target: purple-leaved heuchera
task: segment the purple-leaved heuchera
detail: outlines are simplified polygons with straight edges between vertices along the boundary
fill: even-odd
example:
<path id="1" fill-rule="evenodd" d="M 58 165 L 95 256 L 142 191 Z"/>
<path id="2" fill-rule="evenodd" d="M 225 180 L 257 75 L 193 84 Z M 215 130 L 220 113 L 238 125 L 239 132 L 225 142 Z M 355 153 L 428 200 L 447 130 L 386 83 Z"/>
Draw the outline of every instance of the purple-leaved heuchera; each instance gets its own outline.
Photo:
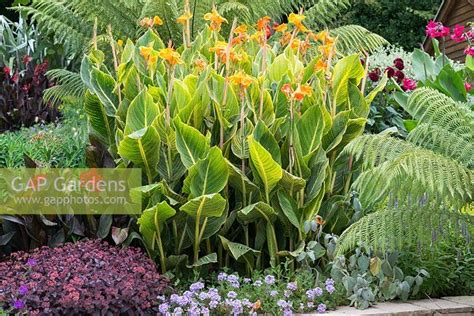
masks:
<path id="1" fill-rule="evenodd" d="M 156 315 L 159 311 L 156 297 L 163 294 L 168 285 L 168 280 L 159 274 L 154 263 L 140 250 L 136 248 L 119 248 L 100 241 L 83 241 L 72 244 L 68 243 L 56 248 L 43 247 L 35 250 L 31 253 L 21 252 L 14 253 L 0 264 L 0 309 L 18 312 L 25 312 L 29 315 L 80 315 L 97 313 L 115 315 L 121 314 L 140 315 Z"/>

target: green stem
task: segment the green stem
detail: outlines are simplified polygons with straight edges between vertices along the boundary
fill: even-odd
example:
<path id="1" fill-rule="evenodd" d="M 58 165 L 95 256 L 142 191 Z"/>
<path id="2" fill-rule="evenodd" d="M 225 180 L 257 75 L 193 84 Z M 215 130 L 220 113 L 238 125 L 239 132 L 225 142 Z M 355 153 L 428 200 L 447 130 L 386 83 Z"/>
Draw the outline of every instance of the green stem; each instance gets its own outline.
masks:
<path id="1" fill-rule="evenodd" d="M 155 213 L 154 221 L 155 227 L 156 233 L 155 231 L 155 236 L 157 241 L 160 254 L 160 260 L 162 271 L 162 273 L 166 273 L 166 268 L 165 255 L 164 251 L 161 237 L 161 233 L 159 225 L 157 213 Z"/>

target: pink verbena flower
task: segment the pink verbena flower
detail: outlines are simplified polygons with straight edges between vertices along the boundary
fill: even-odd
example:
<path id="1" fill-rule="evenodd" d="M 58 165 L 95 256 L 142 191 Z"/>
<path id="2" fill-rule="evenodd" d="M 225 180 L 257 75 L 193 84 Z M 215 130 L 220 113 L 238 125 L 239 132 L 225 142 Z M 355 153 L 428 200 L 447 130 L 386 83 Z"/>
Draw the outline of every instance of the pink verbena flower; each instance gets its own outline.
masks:
<path id="1" fill-rule="evenodd" d="M 445 27 L 441 22 L 436 22 L 432 20 L 431 19 L 426 28 L 426 34 L 431 38 L 442 38 L 447 36 L 451 33 L 449 27 Z"/>

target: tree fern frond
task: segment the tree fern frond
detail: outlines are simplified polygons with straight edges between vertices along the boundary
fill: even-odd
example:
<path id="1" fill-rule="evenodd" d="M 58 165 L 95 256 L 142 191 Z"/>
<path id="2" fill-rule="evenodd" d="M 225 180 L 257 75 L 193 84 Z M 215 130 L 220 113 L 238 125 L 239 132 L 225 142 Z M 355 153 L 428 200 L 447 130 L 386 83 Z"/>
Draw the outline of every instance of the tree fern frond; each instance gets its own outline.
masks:
<path id="1" fill-rule="evenodd" d="M 437 201 L 438 205 L 444 204 L 460 208 L 472 200 L 474 191 L 474 173 L 456 161 L 425 149 L 420 148 L 403 152 L 396 158 L 385 162 L 361 175 L 353 184 L 353 188 L 360 193 L 360 199 L 362 204 L 367 207 L 371 207 L 389 197 L 403 202 L 408 200 L 417 201 L 430 199 Z"/>
<path id="2" fill-rule="evenodd" d="M 84 23 L 83 19 L 75 14 L 70 8 L 72 4 L 66 5 L 65 1 L 34 0 L 30 6 L 24 7 L 19 7 L 18 10 L 28 15 L 35 22 L 43 34 L 52 36 L 56 42 L 63 43 L 66 49 L 73 52 L 82 52 L 83 45 L 88 42 L 92 32 L 92 26 L 88 23 Z"/>
<path id="3" fill-rule="evenodd" d="M 413 131 L 409 133 L 407 140 L 416 145 L 433 151 L 456 160 L 465 166 L 470 169 L 474 168 L 474 143 L 470 142 L 456 134 L 445 129 L 445 128 L 434 125 L 426 124 L 419 124 Z"/>
<path id="4" fill-rule="evenodd" d="M 307 17 L 308 23 L 312 28 L 317 29 L 323 27 L 327 27 L 329 23 L 335 21 L 342 12 L 350 7 L 352 0 L 319 0 L 305 12 Z"/>
<path id="5" fill-rule="evenodd" d="M 388 41 L 379 35 L 369 31 L 361 26 L 355 25 L 347 25 L 340 27 L 336 28 L 330 31 L 331 35 L 338 38 L 337 43 L 337 49 L 340 54 L 350 54 L 362 52 L 366 52 L 369 53 L 382 46 L 389 45 Z"/>
<path id="6" fill-rule="evenodd" d="M 74 98 L 79 99 L 83 97 L 85 90 L 80 74 L 63 69 L 54 69 L 47 72 L 48 77 L 53 83 L 54 81 L 56 85 L 46 90 L 43 97 L 47 101 L 51 101 L 55 103 L 59 101 L 62 101 L 66 98 Z"/>
<path id="7" fill-rule="evenodd" d="M 389 208 L 367 215 L 349 227 L 340 237 L 338 241 L 337 254 L 341 255 L 360 245 L 368 247 L 372 249 L 382 251 L 408 249 L 415 247 L 428 246 L 432 245 L 443 236 L 449 232 L 453 232 L 464 235 L 466 237 L 472 233 L 472 217 L 467 216 L 463 216 L 453 211 L 444 210 L 434 207 L 421 207 L 416 205 L 409 208 L 399 208 L 393 209 Z"/>
<path id="8" fill-rule="evenodd" d="M 416 90 L 409 98 L 407 103 L 402 105 L 409 114 L 422 123 L 434 125 L 438 126 L 463 138 L 467 141 L 472 143 L 474 140 L 474 114 L 466 107 L 462 104 L 457 102 L 443 94 L 435 90 L 427 88 L 422 88 Z"/>
<path id="9" fill-rule="evenodd" d="M 356 161 L 359 160 L 363 160 L 363 164 L 364 168 L 372 168 L 385 162 L 391 160 L 398 158 L 402 154 L 408 151 L 416 150 L 417 147 L 400 139 L 392 137 L 387 134 L 380 134 L 376 135 L 364 135 L 357 138 L 347 145 L 341 155 L 352 155 Z"/>

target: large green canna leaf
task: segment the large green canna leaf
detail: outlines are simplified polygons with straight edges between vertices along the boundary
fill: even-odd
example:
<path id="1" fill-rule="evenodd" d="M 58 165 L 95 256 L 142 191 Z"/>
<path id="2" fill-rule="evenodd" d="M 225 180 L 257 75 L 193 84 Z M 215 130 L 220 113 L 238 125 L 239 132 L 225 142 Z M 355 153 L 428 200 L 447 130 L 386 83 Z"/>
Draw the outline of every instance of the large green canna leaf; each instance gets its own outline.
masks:
<path id="1" fill-rule="evenodd" d="M 155 119 L 160 113 L 159 108 L 153 101 L 153 97 L 148 93 L 147 89 L 143 89 L 133 100 L 128 108 L 126 120 L 125 135 L 150 127 Z"/>
<path id="2" fill-rule="evenodd" d="M 151 127 L 140 130 L 125 136 L 119 145 L 118 152 L 120 156 L 133 162 L 136 166 L 140 166 L 144 167 L 149 183 L 151 183 L 153 178 L 157 173 L 157 167 L 160 155 L 160 138 L 158 133 L 152 125 Z"/>
<path id="3" fill-rule="evenodd" d="M 290 223 L 294 226 L 299 230 L 301 229 L 300 218 L 300 212 L 297 206 L 296 202 L 289 194 L 282 190 L 281 190 L 277 193 L 279 204 L 283 212 L 283 213 Z"/>
<path id="4" fill-rule="evenodd" d="M 323 114 L 320 106 L 312 106 L 304 113 L 300 119 L 297 124 L 298 134 L 300 141 L 302 153 L 305 158 L 311 155 L 321 146 L 323 133 L 324 129 L 324 121 Z"/>
<path id="5" fill-rule="evenodd" d="M 210 149 L 208 156 L 204 159 L 199 161 L 189 169 L 188 175 L 184 183 L 184 187 L 183 191 L 190 193 L 190 197 L 195 197 L 208 194 L 217 193 L 221 191 L 226 186 L 229 174 L 228 167 L 220 149 L 217 146 Z"/>
<path id="6" fill-rule="evenodd" d="M 213 194 L 200 196 L 190 200 L 179 209 L 191 216 L 200 218 L 205 217 L 220 217 L 224 211 L 226 205 L 226 201 L 219 193 Z"/>
<path id="7" fill-rule="evenodd" d="M 273 190 L 283 176 L 283 172 L 281 166 L 274 160 L 269 152 L 259 143 L 252 137 L 254 136 L 249 136 L 248 138 L 250 157 L 253 167 L 262 183 L 264 187 L 265 195 L 268 202 L 269 200 L 270 192 Z"/>
<path id="8" fill-rule="evenodd" d="M 191 265 L 187 265 L 188 268 L 194 268 L 204 266 L 213 263 L 217 263 L 217 255 L 216 253 L 212 253 L 212 254 L 207 255 L 199 259 Z"/>
<path id="9" fill-rule="evenodd" d="M 281 156 L 280 147 L 274 137 L 265 124 L 261 121 L 259 121 L 256 126 L 253 132 L 253 136 L 255 140 L 259 142 L 271 155 L 275 161 L 281 164 Z"/>
<path id="10" fill-rule="evenodd" d="M 339 107 L 344 105 L 347 101 L 349 94 L 349 82 L 352 82 L 358 85 L 364 76 L 365 71 L 360 61 L 360 58 L 358 54 L 355 54 L 344 58 L 339 61 L 334 68 L 333 75 L 333 80 L 332 84 L 334 100 L 333 102 Z"/>
<path id="11" fill-rule="evenodd" d="M 179 119 L 174 121 L 176 133 L 176 145 L 182 161 L 185 167 L 189 168 L 205 157 L 208 153 L 210 149 L 210 146 L 207 139 L 200 132 L 194 128 L 182 122 Z"/>
<path id="12" fill-rule="evenodd" d="M 139 230 L 143 237 L 143 239 L 146 244 L 148 249 L 155 250 L 155 242 L 156 234 L 161 234 L 162 230 L 162 227 L 166 220 L 167 220 L 174 216 L 176 212 L 168 203 L 164 201 L 151 208 L 145 210 L 137 221 L 139 226 Z"/>
<path id="13" fill-rule="evenodd" d="M 349 119 L 350 119 L 351 111 L 344 111 L 337 114 L 334 119 L 332 126 L 328 133 L 323 137 L 323 149 L 328 152 L 334 149 L 342 141 L 343 137 L 346 132 Z"/>
<path id="14" fill-rule="evenodd" d="M 232 242 L 224 237 L 219 235 L 219 237 L 225 250 L 230 252 L 233 258 L 236 260 L 242 259 L 246 262 L 252 267 L 253 265 L 253 259 L 252 257 L 260 253 L 260 252 L 240 243 Z"/>
<path id="15" fill-rule="evenodd" d="M 115 116 L 119 104 L 118 97 L 114 92 L 116 85 L 116 83 L 113 77 L 95 68 L 93 68 L 90 74 L 90 81 L 91 87 L 93 91 L 97 96 L 101 102 L 105 107 L 108 116 Z"/>
<path id="16" fill-rule="evenodd" d="M 245 191 L 247 194 L 251 192 L 258 192 L 259 188 L 245 175 L 241 172 L 241 170 L 236 167 L 230 162 L 226 160 L 228 168 L 229 173 L 229 177 L 228 180 L 231 186 L 239 191 L 243 193 Z"/>
<path id="17" fill-rule="evenodd" d="M 248 206 L 240 210 L 237 214 L 239 219 L 245 222 L 254 222 L 262 218 L 271 223 L 276 217 L 276 213 L 272 207 L 266 203 L 262 202 L 258 202 Z"/>
<path id="18" fill-rule="evenodd" d="M 115 143 L 115 121 L 114 117 L 108 116 L 105 108 L 98 98 L 98 97 L 92 94 L 88 91 L 86 91 L 84 99 L 84 109 L 87 115 L 89 123 L 95 135 L 97 136 L 109 146 Z"/>
<path id="19" fill-rule="evenodd" d="M 302 178 L 295 176 L 291 174 L 285 170 L 283 170 L 283 175 L 280 182 L 282 186 L 286 189 L 291 192 L 296 191 L 298 191 L 304 188 L 306 184 L 306 181 Z"/>

